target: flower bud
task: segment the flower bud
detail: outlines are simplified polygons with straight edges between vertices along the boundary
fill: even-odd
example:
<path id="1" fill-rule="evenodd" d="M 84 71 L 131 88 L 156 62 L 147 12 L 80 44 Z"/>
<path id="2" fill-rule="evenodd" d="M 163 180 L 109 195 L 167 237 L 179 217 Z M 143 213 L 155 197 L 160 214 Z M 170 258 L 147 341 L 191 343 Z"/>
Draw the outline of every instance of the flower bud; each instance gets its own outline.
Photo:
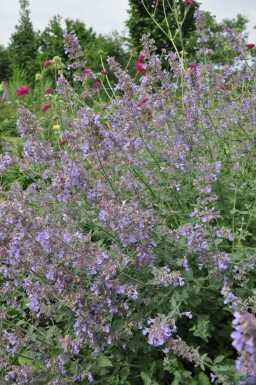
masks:
<path id="1" fill-rule="evenodd" d="M 136 48 L 132 48 L 130 51 L 131 55 L 133 56 L 137 56 L 138 54 Z"/>
<path id="2" fill-rule="evenodd" d="M 42 79 L 42 75 L 39 73 L 38 72 L 35 76 L 35 80 L 38 81 Z"/>
<path id="3" fill-rule="evenodd" d="M 56 64 L 61 64 L 61 58 L 59 56 L 55 56 L 52 60 L 53 63 Z"/>
<path id="4" fill-rule="evenodd" d="M 228 46 L 224 46 L 224 49 L 223 47 L 224 52 L 226 52 L 230 51 L 230 47 Z"/>

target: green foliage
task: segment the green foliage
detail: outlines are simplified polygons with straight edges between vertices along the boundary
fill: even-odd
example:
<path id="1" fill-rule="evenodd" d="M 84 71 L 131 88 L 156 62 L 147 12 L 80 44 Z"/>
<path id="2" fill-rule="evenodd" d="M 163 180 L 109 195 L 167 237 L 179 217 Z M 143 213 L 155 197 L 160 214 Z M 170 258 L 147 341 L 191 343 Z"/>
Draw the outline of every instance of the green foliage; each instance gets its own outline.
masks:
<path id="1" fill-rule="evenodd" d="M 129 18 L 126 22 L 129 33 L 129 45 L 141 51 L 141 38 L 143 34 L 150 33 L 154 38 L 156 47 L 158 48 L 158 52 L 161 52 L 161 49 L 165 49 L 169 51 L 174 49 L 173 45 L 170 39 L 170 35 L 174 38 L 177 49 L 182 50 L 183 41 L 184 41 L 195 31 L 194 16 L 194 9 L 187 9 L 182 5 L 183 1 L 182 0 L 176 1 L 170 1 L 167 3 L 171 6 L 166 6 L 166 10 L 163 4 L 157 1 L 147 0 L 129 0 L 129 8 L 128 10 Z M 181 26 L 182 36 L 177 33 L 177 19 L 181 22 L 184 18 L 185 11 L 187 13 L 186 18 Z"/>
<path id="2" fill-rule="evenodd" d="M 8 49 L 1 45 L 0 46 L 0 82 L 5 81 L 9 78 L 11 73 L 10 66 L 10 58 Z"/>
<path id="3" fill-rule="evenodd" d="M 51 59 L 56 55 L 60 56 L 65 60 L 63 41 L 63 29 L 61 25 L 61 21 L 62 19 L 60 15 L 55 15 L 49 22 L 45 28 L 39 35 L 38 41 L 39 43 L 39 57 L 42 64 L 47 60 Z"/>
<path id="4" fill-rule="evenodd" d="M 15 26 L 15 32 L 12 34 L 8 48 L 12 68 L 21 68 L 26 71 L 26 76 L 30 81 L 32 78 L 32 74 L 37 71 L 38 66 L 36 60 L 38 48 L 37 35 L 34 30 L 30 17 L 29 2 L 28 0 L 20 0 L 20 17 L 19 24 Z"/>

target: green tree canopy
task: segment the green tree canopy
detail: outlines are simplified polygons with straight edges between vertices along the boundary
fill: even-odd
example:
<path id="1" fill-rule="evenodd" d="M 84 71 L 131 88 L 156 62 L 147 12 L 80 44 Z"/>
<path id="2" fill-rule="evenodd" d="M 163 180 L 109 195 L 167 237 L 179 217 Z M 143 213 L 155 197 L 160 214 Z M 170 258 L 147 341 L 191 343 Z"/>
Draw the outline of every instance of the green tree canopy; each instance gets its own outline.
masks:
<path id="1" fill-rule="evenodd" d="M 87 28 L 83 21 L 79 20 L 65 19 L 63 22 L 61 16 L 55 15 L 50 21 L 47 27 L 42 32 L 39 37 L 40 46 L 39 53 L 40 62 L 42 63 L 46 60 L 50 60 L 55 56 L 60 56 L 65 64 L 67 57 L 64 52 L 63 34 L 65 29 L 70 32 L 74 30 L 79 40 L 79 42 L 85 54 L 84 61 L 85 59 L 92 70 L 97 71 L 101 69 L 101 64 L 100 57 L 98 53 L 99 51 L 103 51 L 105 55 L 113 56 L 122 64 L 124 64 L 127 57 L 124 47 L 125 38 L 120 35 L 116 32 L 108 35 L 97 34 L 92 28 Z"/>
<path id="2" fill-rule="evenodd" d="M 1 45 L 0 46 L 0 82 L 1 82 L 8 79 L 11 73 L 10 64 L 10 60 L 9 53 L 8 49 Z"/>
<path id="3" fill-rule="evenodd" d="M 173 46 L 168 35 L 168 28 L 175 39 L 175 43 L 178 49 L 182 49 L 181 37 L 177 32 L 177 24 L 176 17 L 181 21 L 184 17 L 184 13 L 187 12 L 186 17 L 182 25 L 182 33 L 184 40 L 195 30 L 194 15 L 194 8 L 187 8 L 183 6 L 183 0 L 174 1 L 172 0 L 164 2 L 156 0 L 129 0 L 129 8 L 128 10 L 129 18 L 126 22 L 126 26 L 128 27 L 129 35 L 128 41 L 131 46 L 138 49 L 141 49 L 141 44 L 140 40 L 143 34 L 147 33 L 151 34 L 159 51 L 163 48 L 168 50 L 172 50 Z M 165 3 L 170 5 L 164 6 Z"/>
<path id="4" fill-rule="evenodd" d="M 12 34 L 8 48 L 12 67 L 18 67 L 24 69 L 30 78 L 32 72 L 34 72 L 36 65 L 35 60 L 37 55 L 38 49 L 38 42 L 37 35 L 34 30 L 30 17 L 29 0 L 19 0 L 20 6 L 20 15 L 19 24 L 15 26 L 15 32 Z"/>

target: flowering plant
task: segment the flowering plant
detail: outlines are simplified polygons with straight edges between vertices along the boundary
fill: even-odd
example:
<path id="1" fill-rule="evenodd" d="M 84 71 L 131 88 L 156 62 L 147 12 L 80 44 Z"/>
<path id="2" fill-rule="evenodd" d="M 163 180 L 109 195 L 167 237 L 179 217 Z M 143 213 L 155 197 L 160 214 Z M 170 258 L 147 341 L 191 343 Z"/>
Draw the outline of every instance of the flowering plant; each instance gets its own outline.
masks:
<path id="1" fill-rule="evenodd" d="M 28 95 L 30 91 L 30 87 L 28 86 L 22 86 L 16 90 L 16 95 L 19 96 Z"/>
<path id="2" fill-rule="evenodd" d="M 7 153 L 0 155 L 2 172 L 15 162 L 31 182 L 25 190 L 17 182 L 9 192 L 3 192 L 4 200 L 0 207 L 1 303 L 1 380 L 3 384 L 36 385 L 84 384 L 94 381 L 99 384 L 155 385 L 160 384 L 210 384 L 210 381 L 224 385 L 238 383 L 243 376 L 255 375 L 251 364 L 245 367 L 246 358 L 255 358 L 254 332 L 255 326 L 255 251 L 256 199 L 253 172 L 255 168 L 255 69 L 245 68 L 234 73 L 228 65 L 218 72 L 209 64 L 188 64 L 175 52 L 166 53 L 163 64 L 149 35 L 142 36 L 143 54 L 135 64 L 138 72 L 137 81 L 112 58 L 108 58 L 108 66 L 116 77 L 116 84 L 108 90 L 104 85 L 106 75 L 100 83 L 101 87 L 87 86 L 96 75 L 85 69 L 85 62 L 76 61 L 83 56 L 75 32 L 64 35 L 65 48 L 75 72 L 73 81 L 81 86 L 81 93 L 77 94 L 60 69 L 56 83 L 56 113 L 59 120 L 46 125 L 26 108 L 19 108 L 17 127 L 24 142 L 22 158 L 13 158 Z M 109 104 L 100 105 L 100 91 L 108 93 Z M 237 353 L 241 354 L 240 364 L 235 368 Z M 233 312 L 237 320 L 233 324 L 236 331 L 232 333 Z M 95 105 L 86 104 L 95 96 Z M 61 65 L 57 58 L 51 65 Z M 49 127 L 53 127 L 53 135 L 49 135 Z"/>

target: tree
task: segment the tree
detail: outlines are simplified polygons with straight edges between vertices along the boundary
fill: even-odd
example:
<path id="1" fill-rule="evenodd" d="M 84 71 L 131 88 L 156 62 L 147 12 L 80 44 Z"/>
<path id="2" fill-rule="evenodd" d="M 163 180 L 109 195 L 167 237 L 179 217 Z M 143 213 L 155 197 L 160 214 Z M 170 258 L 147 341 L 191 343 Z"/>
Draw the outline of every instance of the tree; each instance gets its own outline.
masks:
<path id="1" fill-rule="evenodd" d="M 4 81 L 9 79 L 11 73 L 10 64 L 10 59 L 8 49 L 7 50 L 4 46 L 0 45 L 0 82 Z"/>
<path id="2" fill-rule="evenodd" d="M 128 40 L 130 45 L 135 48 L 141 49 L 141 44 L 140 40 L 143 34 L 150 33 L 154 39 L 159 52 L 160 52 L 162 48 L 169 50 L 168 51 L 174 48 L 168 36 L 168 28 L 170 29 L 172 36 L 176 35 L 175 42 L 178 50 L 182 50 L 183 46 L 182 45 L 181 36 L 177 33 L 177 22 L 175 19 L 175 14 L 181 20 L 183 19 L 185 11 L 187 14 L 184 22 L 182 25 L 182 33 L 184 41 L 195 29 L 194 16 L 194 8 L 184 7 L 182 0 L 174 1 L 172 0 L 168 2 L 172 9 L 168 6 L 166 6 L 164 11 L 164 2 L 159 0 L 151 1 L 153 0 L 129 0 L 129 6 L 128 13 L 130 16 L 126 23 L 129 32 L 129 36 Z M 158 25 L 153 21 L 152 16 L 158 24 Z"/>
<path id="3" fill-rule="evenodd" d="M 15 26 L 15 31 L 12 35 L 8 49 L 9 49 L 12 67 L 18 67 L 24 69 L 26 72 L 29 79 L 33 77 L 37 66 L 35 60 L 37 55 L 38 47 L 37 37 L 32 24 L 30 17 L 29 0 L 19 0 L 20 6 L 20 17 L 19 24 Z"/>
<path id="4" fill-rule="evenodd" d="M 56 15 L 51 19 L 50 19 L 49 23 L 44 30 L 40 33 L 39 38 L 39 59 L 41 63 L 47 60 L 51 59 L 55 56 L 59 56 L 65 60 L 63 40 L 63 29 L 61 23 L 62 19 L 60 15 Z"/>

